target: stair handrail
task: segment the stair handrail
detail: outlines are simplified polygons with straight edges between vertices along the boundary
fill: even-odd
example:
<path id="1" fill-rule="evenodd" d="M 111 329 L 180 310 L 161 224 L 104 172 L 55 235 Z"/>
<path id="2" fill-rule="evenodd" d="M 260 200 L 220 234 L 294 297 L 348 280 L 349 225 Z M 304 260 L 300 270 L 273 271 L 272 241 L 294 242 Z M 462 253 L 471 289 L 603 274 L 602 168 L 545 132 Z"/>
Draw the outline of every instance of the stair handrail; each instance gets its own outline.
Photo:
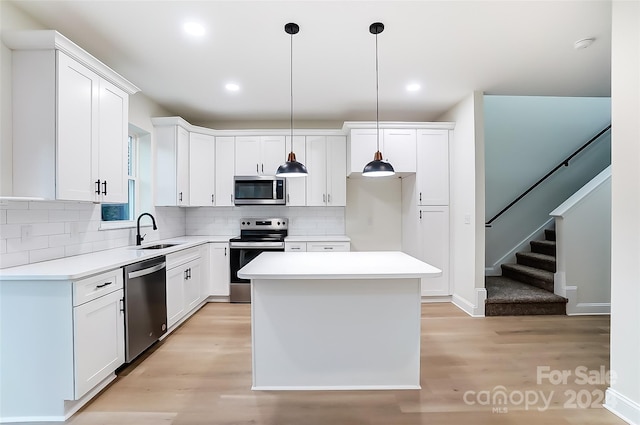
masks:
<path id="1" fill-rule="evenodd" d="M 485 223 L 485 227 L 492 227 L 492 223 L 523 198 L 529 193 L 563 166 L 568 167 L 569 165 L 569 161 L 590 145 L 601 137 L 605 133 L 611 129 L 611 123 L 602 130 L 561 162 L 544 176 L 515 199 Z"/>

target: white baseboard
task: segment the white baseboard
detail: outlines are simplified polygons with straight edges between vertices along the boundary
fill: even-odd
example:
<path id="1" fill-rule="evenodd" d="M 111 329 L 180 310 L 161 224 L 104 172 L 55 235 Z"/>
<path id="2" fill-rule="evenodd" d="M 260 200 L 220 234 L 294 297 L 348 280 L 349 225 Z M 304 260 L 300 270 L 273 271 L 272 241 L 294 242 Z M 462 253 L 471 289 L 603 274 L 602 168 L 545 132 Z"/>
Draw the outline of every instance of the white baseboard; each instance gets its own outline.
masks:
<path id="1" fill-rule="evenodd" d="M 566 313 L 568 316 L 581 315 L 611 315 L 611 306 L 610 302 L 602 303 L 595 302 L 583 303 L 578 303 L 578 292 L 579 288 L 575 286 L 564 286 L 565 282 L 564 273 L 556 273 L 555 278 L 554 293 L 555 293 L 568 299 L 566 309 Z"/>
<path id="2" fill-rule="evenodd" d="M 467 300 L 455 294 L 453 296 L 451 302 L 469 315 L 473 317 L 485 317 L 485 301 L 487 296 L 485 288 L 475 288 L 475 294 L 476 296 L 475 305 Z"/>
<path id="3" fill-rule="evenodd" d="M 605 403 L 603 407 L 622 419 L 630 425 L 640 425 L 640 404 L 637 403 L 611 388 L 607 388 L 605 395 Z"/>

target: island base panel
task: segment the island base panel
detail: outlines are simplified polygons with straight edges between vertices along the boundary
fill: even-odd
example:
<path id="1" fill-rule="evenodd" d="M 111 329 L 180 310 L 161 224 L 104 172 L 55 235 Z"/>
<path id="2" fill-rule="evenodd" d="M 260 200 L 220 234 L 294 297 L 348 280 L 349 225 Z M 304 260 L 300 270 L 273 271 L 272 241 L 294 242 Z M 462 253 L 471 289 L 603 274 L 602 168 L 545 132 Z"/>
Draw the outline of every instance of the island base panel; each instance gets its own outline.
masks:
<path id="1" fill-rule="evenodd" d="M 252 286 L 253 389 L 294 390 L 383 389 L 420 389 L 420 279 L 356 279 L 254 280 Z"/>

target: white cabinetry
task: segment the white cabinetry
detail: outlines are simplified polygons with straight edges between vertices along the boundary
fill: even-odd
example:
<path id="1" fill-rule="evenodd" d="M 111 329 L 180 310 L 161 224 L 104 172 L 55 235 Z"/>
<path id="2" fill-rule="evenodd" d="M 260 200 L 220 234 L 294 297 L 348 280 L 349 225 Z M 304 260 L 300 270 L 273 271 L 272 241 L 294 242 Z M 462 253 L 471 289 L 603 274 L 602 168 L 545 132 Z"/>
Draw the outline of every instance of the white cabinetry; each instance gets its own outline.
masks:
<path id="1" fill-rule="evenodd" d="M 0 283 L 0 321 L 2 325 L 0 389 L 0 422 L 28 421 L 62 421 L 87 402 L 90 397 L 116 378 L 114 371 L 124 363 L 123 271 L 119 268 L 88 277 L 74 280 L 65 279 L 59 280 L 62 276 L 44 276 L 40 279 L 7 280 L 7 275 Z"/>
<path id="2" fill-rule="evenodd" d="M 211 273 L 208 291 L 208 295 L 215 296 L 229 296 L 230 280 L 230 275 L 229 254 L 228 243 L 221 243 L 210 243 L 210 269 Z"/>
<path id="3" fill-rule="evenodd" d="M 306 206 L 306 179 L 309 177 L 294 177 L 286 179 L 286 204 L 289 206 Z M 306 166 L 307 165 L 306 156 L 305 136 L 294 136 L 293 141 L 293 150 L 296 156 L 296 160 Z M 287 154 L 292 151 L 291 136 L 286 136 L 286 144 Z M 283 157 L 281 164 L 285 162 Z"/>
<path id="4" fill-rule="evenodd" d="M 417 155 L 418 161 L 418 169 L 416 175 L 416 188 L 419 205 L 449 205 L 449 131 L 440 129 L 428 130 L 422 129 L 418 131 Z"/>
<path id="5" fill-rule="evenodd" d="M 157 125 L 153 122 L 156 142 L 156 192 L 155 201 L 157 206 L 189 206 L 189 132 L 181 125 Z"/>
<path id="6" fill-rule="evenodd" d="M 379 146 L 384 160 L 391 163 L 397 173 L 416 173 L 416 129 L 398 128 L 387 128 L 385 129 L 380 129 L 380 139 Z M 357 128 L 350 130 L 348 145 L 348 174 L 357 173 L 361 173 L 367 163 L 373 160 L 373 156 L 377 149 L 377 132 L 376 128 Z"/>
<path id="7" fill-rule="evenodd" d="M 346 140 L 344 136 L 306 136 L 306 164 L 309 174 L 306 178 L 307 206 L 346 206 Z"/>
<path id="8" fill-rule="evenodd" d="M 235 173 L 235 138 L 232 136 L 224 136 L 220 137 L 216 137 L 215 152 L 215 206 L 233 206 L 234 186 L 234 182 L 233 178 Z"/>
<path id="9" fill-rule="evenodd" d="M 324 240 L 322 241 L 285 241 L 285 251 L 288 252 L 346 252 L 350 251 L 350 242 L 346 241 L 336 241 Z"/>
<path id="10" fill-rule="evenodd" d="M 189 135 L 189 203 L 190 206 L 211 206 L 215 205 L 215 136 L 199 133 L 191 132 Z"/>
<path id="11" fill-rule="evenodd" d="M 124 349 L 123 275 L 121 269 L 74 282 L 74 306 L 73 310 L 74 338 L 75 399 L 77 400 L 115 371 L 125 360 Z"/>
<path id="12" fill-rule="evenodd" d="M 255 175 L 274 175 L 278 167 L 286 160 L 285 149 L 285 136 L 240 136 L 235 138 L 235 174 L 248 176 Z"/>
<path id="13" fill-rule="evenodd" d="M 199 247 L 195 247 L 166 255 L 167 271 L 167 277 L 166 281 L 167 289 L 167 325 L 169 329 L 178 323 L 197 307 L 203 299 L 203 287 L 201 279 L 201 253 Z"/>
<path id="14" fill-rule="evenodd" d="M 20 38 L 9 37 L 6 41 L 12 51 L 13 129 L 13 196 L 26 196 L 53 199 L 99 202 L 127 202 L 127 147 L 129 95 L 139 90 L 53 30 L 38 39 L 44 43 L 23 43 Z M 33 42 L 37 38 L 27 38 Z"/>
<path id="15" fill-rule="evenodd" d="M 451 294 L 449 271 L 449 208 L 446 206 L 424 206 L 419 209 L 419 221 L 418 225 L 420 242 L 419 247 L 420 250 L 418 258 L 442 270 L 442 275 L 438 277 L 422 278 L 422 296 L 443 296 Z"/>

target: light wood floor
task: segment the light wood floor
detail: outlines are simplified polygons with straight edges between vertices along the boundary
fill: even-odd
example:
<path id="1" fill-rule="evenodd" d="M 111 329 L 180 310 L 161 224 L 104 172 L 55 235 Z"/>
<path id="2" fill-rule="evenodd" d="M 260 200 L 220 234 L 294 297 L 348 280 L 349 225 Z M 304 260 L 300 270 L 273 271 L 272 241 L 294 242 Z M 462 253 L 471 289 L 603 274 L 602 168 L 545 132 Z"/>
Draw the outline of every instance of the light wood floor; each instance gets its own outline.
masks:
<path id="1" fill-rule="evenodd" d="M 112 385 L 68 421 L 74 425 L 140 425 L 163 424 L 181 425 L 214 424 L 324 425 L 493 424 L 616 425 L 625 423 L 596 403 L 608 384 L 580 384 L 575 372 L 580 365 L 590 372 L 609 368 L 609 318 L 605 316 L 586 316 L 580 317 L 544 316 L 471 318 L 449 303 L 423 305 L 421 379 L 422 390 L 388 391 L 265 392 L 251 391 L 250 305 L 213 303 L 207 305 L 149 353 L 121 372 Z M 537 366 L 549 366 L 549 371 L 570 370 L 567 384 L 552 385 L 547 378 L 537 383 Z M 483 396 L 495 396 L 501 389 L 510 398 L 506 404 L 494 404 Z M 547 408 L 540 397 L 535 404 L 533 394 L 553 400 Z M 528 407 L 522 401 L 521 395 L 532 401 Z"/>

